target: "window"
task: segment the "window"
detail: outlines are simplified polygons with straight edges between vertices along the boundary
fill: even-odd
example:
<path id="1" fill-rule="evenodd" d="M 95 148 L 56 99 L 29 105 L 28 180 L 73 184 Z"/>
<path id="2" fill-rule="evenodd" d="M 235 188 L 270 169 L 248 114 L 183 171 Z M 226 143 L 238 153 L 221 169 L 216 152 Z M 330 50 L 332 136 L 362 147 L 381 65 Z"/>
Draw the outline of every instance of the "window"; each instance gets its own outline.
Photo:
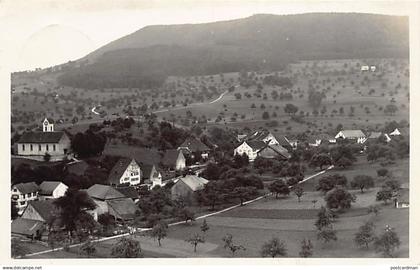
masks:
<path id="1" fill-rule="evenodd" d="M 22 206 L 25 205 L 26 202 L 24 201 L 22 202 L 20 202 L 21 207 Z"/>
<path id="2" fill-rule="evenodd" d="M 53 151 L 56 151 L 56 145 L 54 143 L 53 147 Z"/>
<path id="3" fill-rule="evenodd" d="M 30 151 L 33 151 L 33 145 L 31 143 L 30 147 Z"/>
<path id="4" fill-rule="evenodd" d="M 46 151 L 49 151 L 49 145 L 47 143 L 46 147 Z"/>
<path id="5" fill-rule="evenodd" d="M 26 198 L 26 194 L 24 194 L 22 196 L 24 200 Z"/>
<path id="6" fill-rule="evenodd" d="M 38 145 L 38 150 L 41 151 L 41 144 Z"/>
<path id="7" fill-rule="evenodd" d="M 22 144 L 22 151 L 25 151 L 25 146 L 26 145 Z"/>
<path id="8" fill-rule="evenodd" d="M 33 192 L 33 196 L 36 196 L 36 192 Z"/>

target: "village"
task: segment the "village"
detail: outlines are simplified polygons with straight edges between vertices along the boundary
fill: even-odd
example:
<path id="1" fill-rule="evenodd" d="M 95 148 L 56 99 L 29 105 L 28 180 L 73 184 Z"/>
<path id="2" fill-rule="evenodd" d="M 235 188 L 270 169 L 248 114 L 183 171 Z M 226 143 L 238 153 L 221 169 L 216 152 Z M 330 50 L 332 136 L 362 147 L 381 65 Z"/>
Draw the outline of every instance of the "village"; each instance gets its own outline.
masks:
<path id="1" fill-rule="evenodd" d="M 137 125 L 136 120 L 128 117 L 91 125 L 84 133 L 71 134 L 50 118 L 43 119 L 36 130 L 23 133 L 13 146 L 11 199 L 12 205 L 12 250 L 16 251 L 15 256 L 42 256 L 43 251 L 60 252 L 77 257 L 96 257 L 98 251 L 105 252 L 94 243 L 110 237 L 121 237 L 108 252 L 117 254 L 118 245 L 128 245 L 126 236 L 147 235 L 151 239 L 159 240 L 157 245 L 139 243 L 144 250 L 142 256 L 155 257 L 170 231 L 180 227 L 183 232 L 194 226 L 200 226 L 203 234 L 193 234 L 185 240 L 195 247 L 189 253 L 163 252 L 164 256 L 211 256 L 214 243 L 206 243 L 206 231 L 212 228 L 212 216 L 229 208 L 240 217 L 246 209 L 240 210 L 247 201 L 262 200 L 264 205 L 284 201 L 287 206 L 279 220 L 287 219 L 293 210 L 309 216 L 296 219 L 317 218 L 318 240 L 327 244 L 338 239 L 332 225 L 341 215 L 362 216 L 388 211 L 409 208 L 408 182 L 399 180 L 391 169 L 399 160 L 408 158 L 409 127 L 392 121 L 381 130 L 338 129 L 336 134 L 321 133 L 305 137 L 276 136 L 267 129 L 254 130 L 244 134 L 235 133 L 215 127 L 200 136 L 149 116 L 145 121 L 156 138 L 164 145 L 159 152 L 112 151 L 111 136 L 101 131 L 109 126 L 123 128 Z M 368 239 L 360 240 L 360 245 L 365 246 L 374 241 L 372 220 L 361 226 Z M 299 255 L 306 257 L 312 256 L 314 242 L 305 236 Z M 264 245 L 282 246 L 278 254 L 262 254 L 266 256 L 286 256 L 286 243 L 274 238 Z M 376 168 L 375 175 L 349 170 L 364 163 Z M 229 232 L 223 239 L 233 256 L 240 245 L 235 245 Z M 392 256 L 399 244 L 378 248 L 386 256 Z M 259 256 L 249 248 L 249 254 L 242 245 L 244 256 Z M 297 196 L 298 200 L 288 201 L 291 193 Z M 200 245 L 204 245 L 203 249 L 208 251 L 200 253 Z M 258 209 L 248 209 L 252 214 Z M 392 227 L 387 232 L 395 233 Z"/>

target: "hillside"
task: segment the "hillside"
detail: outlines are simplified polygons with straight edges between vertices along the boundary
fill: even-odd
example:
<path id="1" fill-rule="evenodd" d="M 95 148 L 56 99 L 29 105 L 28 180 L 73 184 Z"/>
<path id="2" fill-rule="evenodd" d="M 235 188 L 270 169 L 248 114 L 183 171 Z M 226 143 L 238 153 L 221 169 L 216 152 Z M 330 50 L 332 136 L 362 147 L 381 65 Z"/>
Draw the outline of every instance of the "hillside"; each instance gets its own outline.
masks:
<path id="1" fill-rule="evenodd" d="M 173 25 L 147 26 L 132 34 L 110 43 L 77 61 L 80 65 L 69 69 L 59 78 L 59 82 L 64 85 L 86 88 L 109 87 L 130 87 L 147 88 L 160 86 L 168 75 L 193 75 L 214 74 L 244 70 L 279 70 L 291 61 L 310 59 L 325 59 L 407 57 L 409 44 L 408 33 L 408 17 L 366 14 L 314 13 L 297 15 L 256 15 L 243 19 L 201 24 Z"/>

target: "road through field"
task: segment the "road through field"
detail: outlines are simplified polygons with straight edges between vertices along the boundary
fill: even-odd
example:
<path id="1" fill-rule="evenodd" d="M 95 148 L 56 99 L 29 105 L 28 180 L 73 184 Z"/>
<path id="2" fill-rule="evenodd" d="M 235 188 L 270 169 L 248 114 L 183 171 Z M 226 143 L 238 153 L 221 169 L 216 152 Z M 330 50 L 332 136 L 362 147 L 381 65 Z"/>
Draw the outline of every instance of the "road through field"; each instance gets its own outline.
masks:
<path id="1" fill-rule="evenodd" d="M 233 206 L 232 206 L 219 211 L 197 217 L 195 220 L 202 219 L 216 215 L 239 207 L 242 205 L 238 204 Z M 116 239 L 124 237 L 130 236 L 134 233 L 126 233 L 109 237 L 105 237 L 94 240 L 91 242 L 101 242 L 113 239 Z M 44 254 L 56 251 L 64 250 L 63 246 L 55 249 L 50 249 L 38 252 L 31 253 L 24 256 L 26 257 L 30 257 Z M 307 177 L 300 182 L 301 183 L 305 182 L 326 172 L 334 167 L 332 164 L 331 166 L 324 170 L 312 175 Z M 248 201 L 244 202 L 243 205 L 246 205 L 258 201 L 271 195 L 270 193 L 264 195 Z M 151 228 L 136 228 L 135 231 L 136 233 L 146 232 L 151 230 Z M 180 221 L 173 223 L 169 224 L 170 227 L 186 223 L 184 221 Z M 69 248 L 78 247 L 84 243 L 78 243 L 69 246 Z"/>

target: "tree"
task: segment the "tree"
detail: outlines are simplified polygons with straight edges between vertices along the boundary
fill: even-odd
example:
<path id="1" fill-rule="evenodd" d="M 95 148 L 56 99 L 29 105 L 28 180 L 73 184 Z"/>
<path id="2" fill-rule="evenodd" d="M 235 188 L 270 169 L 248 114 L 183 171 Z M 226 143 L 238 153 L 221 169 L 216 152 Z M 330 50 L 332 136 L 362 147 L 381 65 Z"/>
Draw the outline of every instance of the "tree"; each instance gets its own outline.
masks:
<path id="1" fill-rule="evenodd" d="M 202 237 L 197 233 L 194 234 L 194 235 L 187 239 L 185 241 L 190 243 L 194 248 L 194 252 L 198 251 L 197 250 L 197 245 L 200 243 L 205 243 L 205 241 L 203 237 Z"/>
<path id="2" fill-rule="evenodd" d="M 185 221 L 186 224 L 189 221 L 193 222 L 195 220 L 195 216 L 194 212 L 189 209 L 189 208 L 184 207 L 180 209 L 179 209 L 177 214 L 178 218 Z"/>
<path id="3" fill-rule="evenodd" d="M 262 118 L 262 119 L 267 120 L 271 117 L 270 116 L 268 112 L 266 110 L 264 113 L 263 111 Z"/>
<path id="4" fill-rule="evenodd" d="M 293 190 L 293 191 L 298 198 L 298 202 L 302 201 L 301 200 L 301 198 L 304 194 L 304 191 L 302 187 L 303 186 L 298 185 L 294 187 Z"/>
<path id="5" fill-rule="evenodd" d="M 13 220 L 17 218 L 18 216 L 18 214 L 17 203 L 12 201 L 11 204 L 11 219 Z"/>
<path id="6" fill-rule="evenodd" d="M 321 171 L 323 167 L 324 166 L 333 164 L 331 159 L 327 154 L 321 153 L 320 154 L 316 154 L 312 157 L 310 161 L 309 166 L 315 167 L 319 167 Z"/>
<path id="7" fill-rule="evenodd" d="M 378 205 L 371 205 L 370 207 L 369 205 L 368 212 L 369 213 L 374 213 L 376 217 L 379 213 L 380 213 L 381 209 Z"/>
<path id="8" fill-rule="evenodd" d="M 387 226 L 384 233 L 375 239 L 374 245 L 375 247 L 376 252 L 380 252 L 386 257 L 393 257 L 393 254 L 394 250 L 400 246 L 400 241 L 398 236 L 394 229 L 388 226 Z"/>
<path id="9" fill-rule="evenodd" d="M 347 184 L 347 178 L 343 175 L 336 174 L 332 175 L 328 175 L 321 178 L 318 182 L 316 189 L 325 193 L 333 189 L 338 186 L 346 186 Z"/>
<path id="10" fill-rule="evenodd" d="M 46 152 L 43 157 L 44 161 L 49 162 L 51 159 L 51 155 L 50 154 Z"/>
<path id="11" fill-rule="evenodd" d="M 288 105 L 287 103 L 284 109 L 285 113 L 289 114 L 290 115 L 295 115 L 298 110 L 299 110 L 297 106 L 294 105 L 289 103 Z"/>
<path id="12" fill-rule="evenodd" d="M 318 217 L 318 218 L 315 223 L 316 228 L 319 230 L 320 230 L 326 227 L 332 227 L 332 225 L 333 215 L 331 211 L 323 206 L 322 206 L 320 210 L 317 215 Z"/>
<path id="13" fill-rule="evenodd" d="M 85 211 L 96 209 L 96 205 L 86 192 L 71 188 L 66 191 L 65 195 L 55 200 L 54 204 L 60 208 L 58 219 L 60 223 L 69 234 L 70 238 L 74 232 L 91 232 L 94 227 L 95 223 L 92 216 Z"/>
<path id="14" fill-rule="evenodd" d="M 95 244 L 89 240 L 88 240 L 80 246 L 79 251 L 80 254 L 85 255 L 88 257 L 94 256 L 93 255 L 97 252 Z"/>
<path id="15" fill-rule="evenodd" d="M 230 234 L 226 234 L 222 239 L 222 240 L 224 243 L 224 249 L 226 249 L 230 250 L 232 257 L 234 256 L 237 251 L 242 250 L 246 250 L 246 248 L 241 245 L 238 245 L 234 244 L 233 240 L 233 236 Z"/>
<path id="16" fill-rule="evenodd" d="M 379 169 L 377 171 L 377 175 L 380 177 L 384 177 L 388 175 L 389 175 L 389 173 L 388 169 L 384 168 Z"/>
<path id="17" fill-rule="evenodd" d="M 384 189 L 388 189 L 393 192 L 395 192 L 399 190 L 401 185 L 399 181 L 395 180 L 387 180 L 382 187 Z"/>
<path id="18" fill-rule="evenodd" d="M 325 244 L 331 241 L 337 241 L 336 231 L 334 230 L 330 227 L 325 227 L 318 231 L 317 236 L 318 240 L 323 240 Z"/>
<path id="19" fill-rule="evenodd" d="M 374 187 L 374 180 L 371 176 L 365 175 L 358 175 L 354 177 L 350 184 L 352 188 L 359 188 L 361 191 L 362 194 L 364 189 L 368 189 Z"/>
<path id="20" fill-rule="evenodd" d="M 277 180 L 272 183 L 271 183 L 269 187 L 269 191 L 275 194 L 277 200 L 279 194 L 285 195 L 289 195 L 290 191 L 290 190 L 287 184 L 282 180 Z"/>
<path id="21" fill-rule="evenodd" d="M 398 111 L 398 107 L 394 104 L 387 104 L 384 110 L 385 115 L 386 114 L 388 114 L 392 116 L 393 115 Z"/>
<path id="22" fill-rule="evenodd" d="M 261 256 L 264 257 L 270 257 L 274 258 L 278 256 L 287 256 L 287 251 L 286 246 L 284 242 L 275 237 L 271 238 L 268 242 L 264 243 L 261 249 Z"/>
<path id="23" fill-rule="evenodd" d="M 159 221 L 158 223 L 154 225 L 151 231 L 151 237 L 157 239 L 159 247 L 160 245 L 161 247 L 161 240 L 165 238 L 167 235 L 168 225 L 163 221 Z"/>
<path id="24" fill-rule="evenodd" d="M 376 201 L 382 201 L 386 204 L 388 204 L 389 200 L 391 200 L 393 196 L 393 194 L 391 190 L 387 189 L 383 189 L 379 191 L 378 191 L 376 195 Z"/>
<path id="25" fill-rule="evenodd" d="M 142 251 L 139 242 L 133 239 L 132 239 L 124 237 L 118 240 L 112 247 L 111 254 L 112 257 L 117 258 L 134 258 L 143 257 Z"/>
<path id="26" fill-rule="evenodd" d="M 78 133 L 72 138 L 71 142 L 71 146 L 72 150 L 76 153 L 78 157 L 84 158 L 88 157 L 95 156 L 103 152 L 105 145 L 106 141 L 106 137 L 101 134 L 94 133 L 93 131 L 89 129 L 84 133 Z"/>
<path id="27" fill-rule="evenodd" d="M 327 193 L 325 199 L 328 208 L 333 209 L 337 209 L 342 210 L 350 208 L 352 202 L 355 202 L 356 198 L 355 196 L 350 193 L 346 190 L 341 188 L 335 188 Z"/>
<path id="28" fill-rule="evenodd" d="M 304 258 L 311 257 L 313 253 L 313 247 L 312 242 L 308 239 L 303 239 L 301 243 L 301 251 L 299 252 L 299 256 Z"/>
<path id="29" fill-rule="evenodd" d="M 244 201 L 252 198 L 257 192 L 256 193 L 256 188 L 251 186 L 240 186 L 233 189 L 232 195 L 240 200 L 240 205 L 242 206 Z"/>
<path id="30" fill-rule="evenodd" d="M 367 249 L 369 248 L 369 244 L 375 240 L 374 229 L 375 225 L 371 222 L 366 222 L 366 223 L 361 226 L 360 226 L 358 231 L 355 235 L 354 242 L 355 242 L 357 246 L 361 247 L 363 246 Z"/>
<path id="31" fill-rule="evenodd" d="M 206 220 L 207 219 L 204 219 L 202 225 L 200 227 L 201 232 L 202 231 L 203 235 L 203 237 L 210 228 L 207 223 Z"/>

